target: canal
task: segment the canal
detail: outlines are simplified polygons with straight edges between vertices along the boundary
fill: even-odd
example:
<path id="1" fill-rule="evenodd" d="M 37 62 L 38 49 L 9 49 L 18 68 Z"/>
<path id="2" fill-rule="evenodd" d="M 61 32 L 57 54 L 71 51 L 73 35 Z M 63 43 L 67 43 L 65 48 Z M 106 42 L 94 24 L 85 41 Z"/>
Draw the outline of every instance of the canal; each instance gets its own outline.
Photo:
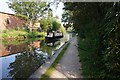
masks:
<path id="1" fill-rule="evenodd" d="M 24 40 L 17 40 L 11 41 L 13 40 L 2 41 L 2 43 L 0 45 L 0 61 L 2 65 L 1 66 L 2 68 L 0 70 L 2 77 L 3 78 L 27 78 L 33 73 L 43 64 L 44 64 L 46 59 L 50 59 L 54 53 L 54 51 L 60 48 L 65 42 L 69 40 L 72 36 L 71 34 L 68 34 L 64 37 L 59 39 L 51 40 L 46 40 L 43 38 L 28 39 Z"/>

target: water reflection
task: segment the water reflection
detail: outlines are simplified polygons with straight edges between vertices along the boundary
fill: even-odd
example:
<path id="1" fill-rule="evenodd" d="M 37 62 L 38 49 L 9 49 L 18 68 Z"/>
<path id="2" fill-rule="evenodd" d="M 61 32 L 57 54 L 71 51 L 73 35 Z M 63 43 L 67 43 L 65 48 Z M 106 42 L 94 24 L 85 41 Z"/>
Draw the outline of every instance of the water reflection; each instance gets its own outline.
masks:
<path id="1" fill-rule="evenodd" d="M 41 65 L 44 63 L 45 57 L 43 57 L 43 55 L 39 53 L 37 53 L 34 51 L 30 52 L 32 53 L 26 52 L 24 52 L 15 56 L 15 61 L 9 64 L 8 70 L 9 69 L 10 70 L 9 73 L 8 77 L 12 77 L 11 76 L 14 78 L 26 78 L 30 76 L 31 74 L 32 73 Z"/>
<path id="2" fill-rule="evenodd" d="M 45 62 L 45 60 L 52 56 L 55 50 L 60 48 L 66 41 L 68 39 L 63 38 L 62 39 L 47 41 L 44 39 L 32 39 L 31 41 L 31 39 L 20 41 L 2 41 L 2 44 L 0 44 L 1 51 L 0 54 L 1 58 L 0 56 L 0 62 L 2 59 L 2 78 L 27 78 Z M 1 73 L 1 69 L 0 71 Z"/>
<path id="3" fill-rule="evenodd" d="M 17 53 L 18 52 L 29 51 L 30 50 L 29 46 L 30 42 L 32 42 L 36 39 L 32 40 L 34 39 L 28 40 L 29 39 L 22 41 L 18 40 L 10 41 L 9 40 L 3 41 L 2 42 L 0 45 L 1 51 L 0 56 L 6 56 Z"/>

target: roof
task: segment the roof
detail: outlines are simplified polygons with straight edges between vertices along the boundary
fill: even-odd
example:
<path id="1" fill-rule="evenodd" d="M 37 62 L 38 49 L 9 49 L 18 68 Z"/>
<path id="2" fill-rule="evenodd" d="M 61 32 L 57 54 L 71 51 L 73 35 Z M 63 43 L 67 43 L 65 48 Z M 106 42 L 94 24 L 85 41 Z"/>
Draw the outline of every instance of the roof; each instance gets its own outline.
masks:
<path id="1" fill-rule="evenodd" d="M 0 13 L 4 14 L 13 15 L 14 17 L 15 14 L 3 12 L 0 12 Z"/>

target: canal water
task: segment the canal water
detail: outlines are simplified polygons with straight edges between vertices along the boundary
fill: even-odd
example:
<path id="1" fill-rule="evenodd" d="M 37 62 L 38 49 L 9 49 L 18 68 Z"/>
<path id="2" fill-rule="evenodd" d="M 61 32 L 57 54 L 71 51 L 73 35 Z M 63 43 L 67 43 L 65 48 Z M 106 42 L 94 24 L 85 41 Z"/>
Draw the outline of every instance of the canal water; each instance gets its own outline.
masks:
<path id="1" fill-rule="evenodd" d="M 65 37 L 58 39 L 50 40 L 46 40 L 43 38 L 28 39 L 24 40 L 17 40 L 11 41 L 13 40 L 2 41 L 2 43 L 0 43 L 0 67 L 1 67 L 0 71 L 0 75 L 3 75 L 1 76 L 0 77 L 5 78 L 27 78 L 34 72 L 43 64 L 44 64 L 46 59 L 50 59 L 54 53 L 54 51 L 60 48 L 65 42 L 69 40 L 72 36 L 71 34 L 67 34 Z"/>

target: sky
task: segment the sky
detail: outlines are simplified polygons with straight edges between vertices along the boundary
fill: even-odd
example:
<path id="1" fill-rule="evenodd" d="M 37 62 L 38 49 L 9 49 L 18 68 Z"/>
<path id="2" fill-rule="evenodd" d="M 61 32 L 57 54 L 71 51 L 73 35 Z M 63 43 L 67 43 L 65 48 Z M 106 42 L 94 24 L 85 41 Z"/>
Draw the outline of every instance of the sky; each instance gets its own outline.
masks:
<path id="1" fill-rule="evenodd" d="M 8 0 L 0 0 L 0 12 L 13 13 L 14 13 L 10 8 L 9 10 L 7 3 L 6 2 L 10 1 Z"/>
<path id="2" fill-rule="evenodd" d="M 51 6 L 51 7 L 53 11 L 53 16 L 58 16 L 60 21 L 62 17 L 63 16 L 61 16 L 63 12 L 62 8 L 64 7 L 63 3 L 61 1 L 58 5 L 57 9 L 56 10 L 55 6 Z M 10 1 L 8 0 L 0 0 L 0 12 L 3 12 L 10 13 L 14 14 L 14 10 L 13 12 L 8 6 L 6 2 Z"/>
<path id="3" fill-rule="evenodd" d="M 53 16 L 58 16 L 61 20 L 62 16 L 61 16 L 63 12 L 62 7 L 63 9 L 64 5 L 61 1 L 58 5 L 57 10 L 55 6 L 51 6 L 51 7 L 53 10 Z"/>

